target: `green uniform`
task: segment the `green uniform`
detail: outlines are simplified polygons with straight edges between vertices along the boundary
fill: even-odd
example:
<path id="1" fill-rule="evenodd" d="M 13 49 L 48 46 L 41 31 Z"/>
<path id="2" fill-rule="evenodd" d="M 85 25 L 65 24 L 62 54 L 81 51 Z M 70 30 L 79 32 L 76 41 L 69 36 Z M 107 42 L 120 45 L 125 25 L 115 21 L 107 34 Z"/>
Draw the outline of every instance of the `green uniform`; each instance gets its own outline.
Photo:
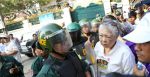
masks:
<path id="1" fill-rule="evenodd" d="M 33 72 L 33 76 L 31 77 L 36 77 L 36 76 L 39 72 L 41 69 L 43 65 L 44 59 L 41 57 L 37 57 L 33 62 L 31 66 L 31 68 Z"/>
<path id="2" fill-rule="evenodd" d="M 23 68 L 22 64 L 20 63 L 15 59 L 11 56 L 0 56 L 0 61 L 1 65 L 0 70 L 0 77 L 24 77 Z M 10 74 L 9 71 L 10 69 L 15 67 L 16 65 L 19 72 L 16 74 Z"/>
<path id="3" fill-rule="evenodd" d="M 86 66 L 85 64 L 78 59 L 77 55 L 73 52 L 71 52 L 70 54 L 69 52 L 69 56 L 68 54 L 65 60 L 62 60 L 64 61 L 55 58 L 50 55 L 43 66 L 41 70 L 37 76 L 38 77 L 85 77 L 85 73 L 86 69 L 84 66 Z"/>

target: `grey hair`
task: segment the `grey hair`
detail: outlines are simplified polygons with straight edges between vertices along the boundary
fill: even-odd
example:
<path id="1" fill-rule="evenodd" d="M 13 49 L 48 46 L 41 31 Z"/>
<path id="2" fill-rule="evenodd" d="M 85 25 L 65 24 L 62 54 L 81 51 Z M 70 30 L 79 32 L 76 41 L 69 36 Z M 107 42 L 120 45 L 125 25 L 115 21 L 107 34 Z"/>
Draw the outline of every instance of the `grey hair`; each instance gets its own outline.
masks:
<path id="1" fill-rule="evenodd" d="M 128 28 L 124 23 L 123 21 L 123 23 L 119 22 L 119 20 L 112 15 L 108 15 L 103 17 L 103 22 L 112 21 L 117 23 L 118 24 L 117 27 L 119 31 L 119 35 L 123 36 L 127 34 L 132 31 L 131 27 L 130 29 L 128 25 Z"/>
<path id="2" fill-rule="evenodd" d="M 118 28 L 118 23 L 114 21 L 110 20 L 111 21 L 106 21 L 102 23 L 99 27 L 99 29 L 106 29 L 106 28 L 110 30 L 111 32 L 112 30 L 112 34 L 117 37 L 119 36 L 120 32 Z"/>

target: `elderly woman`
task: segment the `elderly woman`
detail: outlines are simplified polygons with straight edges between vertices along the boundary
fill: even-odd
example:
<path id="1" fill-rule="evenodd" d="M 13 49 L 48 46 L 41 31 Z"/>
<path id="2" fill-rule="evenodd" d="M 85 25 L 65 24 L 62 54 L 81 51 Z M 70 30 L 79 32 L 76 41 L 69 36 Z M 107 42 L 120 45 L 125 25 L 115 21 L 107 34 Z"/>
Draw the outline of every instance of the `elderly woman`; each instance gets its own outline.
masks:
<path id="1" fill-rule="evenodd" d="M 102 23 L 99 28 L 99 40 L 101 41 L 97 42 L 97 43 L 94 49 L 96 55 L 97 65 L 97 69 L 98 77 L 105 77 L 107 73 L 114 72 L 116 72 L 124 74 L 132 74 L 132 69 L 135 63 L 134 56 L 131 51 L 129 47 L 123 43 L 117 40 L 117 39 L 119 35 L 119 31 L 117 27 L 118 26 L 117 22 L 111 21 L 106 21 Z"/>

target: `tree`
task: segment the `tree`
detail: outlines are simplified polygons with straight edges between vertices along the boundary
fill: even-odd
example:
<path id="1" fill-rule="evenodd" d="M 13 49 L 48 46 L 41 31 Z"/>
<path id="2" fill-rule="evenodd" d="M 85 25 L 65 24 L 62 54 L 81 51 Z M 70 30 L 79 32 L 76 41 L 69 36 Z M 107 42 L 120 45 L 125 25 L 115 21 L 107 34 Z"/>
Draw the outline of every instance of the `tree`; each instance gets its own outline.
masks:
<path id="1" fill-rule="evenodd" d="M 0 11 L 4 16 L 6 12 L 7 15 L 9 13 L 18 11 L 23 10 L 27 8 L 32 6 L 33 5 L 37 2 L 42 6 L 47 4 L 51 2 L 52 1 L 54 0 L 0 0 Z"/>

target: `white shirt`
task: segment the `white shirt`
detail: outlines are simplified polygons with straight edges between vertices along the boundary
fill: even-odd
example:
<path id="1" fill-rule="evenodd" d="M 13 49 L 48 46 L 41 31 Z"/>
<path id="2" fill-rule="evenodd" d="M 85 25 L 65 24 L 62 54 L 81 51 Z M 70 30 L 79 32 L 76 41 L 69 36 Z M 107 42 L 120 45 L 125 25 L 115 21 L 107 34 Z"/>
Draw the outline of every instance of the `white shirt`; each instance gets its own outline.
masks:
<path id="1" fill-rule="evenodd" d="M 0 52 L 4 52 L 5 50 L 6 45 L 1 43 L 0 44 Z"/>
<path id="2" fill-rule="evenodd" d="M 18 48 L 17 49 L 17 45 L 12 41 L 8 43 L 5 49 L 5 53 L 8 53 L 14 51 L 14 50 L 17 51 L 17 54 L 13 55 L 13 56 L 17 61 L 21 62 L 21 55 Z"/>
<path id="3" fill-rule="evenodd" d="M 101 77 L 105 77 L 105 75 L 111 72 L 116 72 L 124 74 L 132 74 L 133 70 L 133 67 L 135 63 L 134 55 L 133 55 L 131 50 L 130 50 L 128 46 L 123 43 L 119 41 L 117 41 L 115 45 L 107 56 L 106 54 L 105 56 L 104 52 L 104 48 L 100 43 L 100 42 L 97 43 L 94 49 L 96 54 L 96 58 L 98 62 L 97 66 L 98 70 L 98 76 Z"/>
<path id="4" fill-rule="evenodd" d="M 21 46 L 19 40 L 16 38 L 9 40 L 12 41 L 15 43 L 19 50 L 21 49 Z"/>

